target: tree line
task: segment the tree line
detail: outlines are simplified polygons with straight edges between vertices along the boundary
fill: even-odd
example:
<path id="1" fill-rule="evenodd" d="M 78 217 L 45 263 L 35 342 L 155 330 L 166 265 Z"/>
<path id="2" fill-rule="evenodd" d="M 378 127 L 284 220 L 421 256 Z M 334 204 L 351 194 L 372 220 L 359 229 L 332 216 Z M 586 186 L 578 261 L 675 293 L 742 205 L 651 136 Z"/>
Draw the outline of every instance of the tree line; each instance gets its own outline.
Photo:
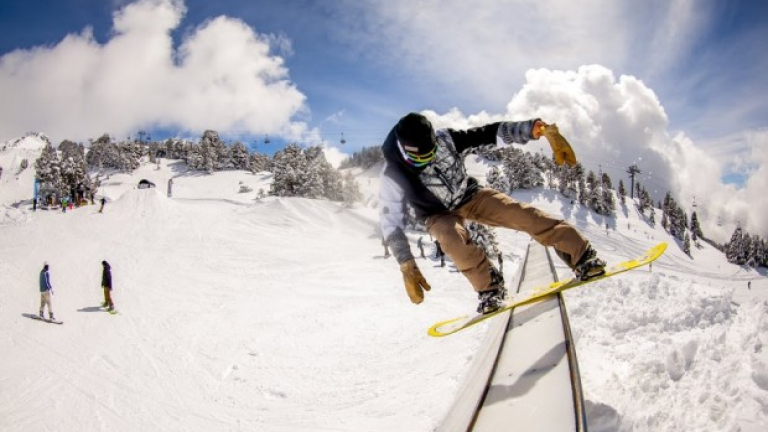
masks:
<path id="1" fill-rule="evenodd" d="M 270 157 L 265 154 L 250 151 L 239 141 L 229 145 L 220 139 L 216 131 L 205 130 L 199 142 L 176 138 L 159 141 L 147 141 L 140 139 L 116 141 L 106 134 L 91 142 L 87 148 L 83 144 L 65 140 L 55 149 L 47 138 L 41 154 L 35 163 L 36 177 L 42 188 L 54 192 L 58 196 L 69 196 L 74 199 L 80 190 L 93 196 L 100 185 L 103 169 L 111 169 L 128 174 L 139 167 L 142 158 L 146 158 L 152 163 L 157 163 L 159 158 L 164 158 L 183 161 L 188 169 L 211 173 L 224 170 L 243 170 L 255 173 L 266 171 L 273 172 L 274 178 L 269 193 L 276 196 L 290 196 L 325 199 L 347 203 L 359 201 L 362 197 L 357 182 L 350 176 L 344 176 L 327 162 L 321 146 L 302 148 L 295 144 L 290 144 Z M 96 176 L 88 175 L 96 169 Z"/>

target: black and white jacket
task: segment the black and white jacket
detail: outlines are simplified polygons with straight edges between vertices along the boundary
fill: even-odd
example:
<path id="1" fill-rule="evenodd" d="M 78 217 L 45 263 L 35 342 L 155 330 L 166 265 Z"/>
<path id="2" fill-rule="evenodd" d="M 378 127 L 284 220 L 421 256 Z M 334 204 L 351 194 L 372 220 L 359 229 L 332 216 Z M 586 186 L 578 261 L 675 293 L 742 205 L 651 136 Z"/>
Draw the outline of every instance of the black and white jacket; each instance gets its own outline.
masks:
<path id="1" fill-rule="evenodd" d="M 418 218 L 425 219 L 431 215 L 450 212 L 457 209 L 470 200 L 480 188 L 478 181 L 468 175 L 464 163 L 464 158 L 471 148 L 497 144 L 498 140 L 507 144 L 517 143 L 525 145 L 532 137 L 534 119 L 522 122 L 501 122 L 461 131 L 449 129 L 440 129 L 435 132 L 437 140 L 437 154 L 434 162 L 422 169 L 412 167 L 403 160 L 398 149 L 394 129 L 388 135 L 382 147 L 385 163 L 381 176 L 379 200 L 381 229 L 383 236 L 387 239 L 396 258 L 401 263 L 412 257 L 404 232 L 406 202 L 413 207 Z"/>

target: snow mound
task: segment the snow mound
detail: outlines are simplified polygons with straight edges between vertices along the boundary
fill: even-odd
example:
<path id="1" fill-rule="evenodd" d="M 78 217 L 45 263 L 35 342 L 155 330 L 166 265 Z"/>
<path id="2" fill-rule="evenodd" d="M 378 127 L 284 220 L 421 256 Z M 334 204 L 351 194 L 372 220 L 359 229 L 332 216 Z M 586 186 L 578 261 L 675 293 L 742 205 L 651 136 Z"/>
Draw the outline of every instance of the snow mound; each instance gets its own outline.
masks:
<path id="1" fill-rule="evenodd" d="M 155 188 L 150 188 L 146 189 L 136 189 L 128 190 L 114 202 L 105 204 L 105 212 L 111 213 L 115 212 L 123 215 L 126 217 L 163 217 L 176 212 L 176 208 L 177 204 L 168 198 Z"/>
<path id="2" fill-rule="evenodd" d="M 376 222 L 365 218 L 350 210 L 345 208 L 337 203 L 321 200 L 302 198 L 268 198 L 249 209 L 246 213 L 259 213 L 258 223 L 276 226 L 292 226 L 303 231 L 331 230 L 348 231 L 375 235 Z"/>
<path id="3" fill-rule="evenodd" d="M 0 146 L 0 152 L 12 149 L 30 150 L 39 152 L 43 149 L 49 140 L 43 133 L 32 133 L 16 139 L 7 141 Z"/>

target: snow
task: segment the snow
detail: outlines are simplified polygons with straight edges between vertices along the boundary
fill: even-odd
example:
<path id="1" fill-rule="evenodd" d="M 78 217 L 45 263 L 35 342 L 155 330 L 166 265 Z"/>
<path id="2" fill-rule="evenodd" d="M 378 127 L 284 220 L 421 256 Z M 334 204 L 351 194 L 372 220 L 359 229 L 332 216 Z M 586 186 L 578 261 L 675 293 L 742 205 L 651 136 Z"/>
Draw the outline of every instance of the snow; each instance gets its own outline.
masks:
<path id="1" fill-rule="evenodd" d="M 418 261 L 433 289 L 423 304 L 414 307 L 407 299 L 395 261 L 385 258 L 376 229 L 377 168 L 354 171 L 366 199 L 353 210 L 325 201 L 256 196 L 271 180 L 270 173 L 223 172 L 210 175 L 187 171 L 176 161 L 146 164 L 132 174 L 111 174 L 100 193 L 108 199 L 103 215 L 92 205 L 61 213 L 58 209 L 33 211 L 23 201 L 31 198 L 34 155 L 26 154 L 31 166 L 17 176 L 11 165 L 31 149 L 7 146 L 0 149 L 3 177 L 0 181 L 0 403 L 0 430 L 110 430 L 417 431 L 432 431 L 445 416 L 488 326 L 484 324 L 447 338 L 434 339 L 425 335 L 429 325 L 473 309 L 477 299 L 461 275 L 431 259 Z M 705 244 L 690 257 L 659 227 L 652 227 L 631 207 L 619 207 L 616 218 L 597 217 L 549 191 L 515 192 L 514 197 L 565 217 L 584 231 L 604 258 L 614 262 L 636 254 L 661 240 L 671 242 L 667 253 L 650 269 L 642 269 L 566 293 L 587 402 L 590 431 L 765 430 L 768 426 L 768 356 L 763 346 L 768 337 L 768 281 L 756 271 L 728 264 L 722 255 Z M 54 290 L 53 308 L 63 325 L 57 326 L 25 318 L 39 309 L 37 278 L 44 261 L 49 263 Z M 506 255 L 504 270 L 510 280 L 529 239 L 520 233 L 496 230 Z M 99 308 L 102 259 L 112 264 L 117 315 L 109 315 Z M 154 181 L 157 189 L 137 190 L 139 179 Z M 482 165 L 470 161 L 470 171 L 482 174 Z M 167 198 L 167 182 L 173 177 L 173 198 Z M 239 194 L 241 181 L 254 191 Z M 418 233 L 410 233 L 414 252 Z"/>

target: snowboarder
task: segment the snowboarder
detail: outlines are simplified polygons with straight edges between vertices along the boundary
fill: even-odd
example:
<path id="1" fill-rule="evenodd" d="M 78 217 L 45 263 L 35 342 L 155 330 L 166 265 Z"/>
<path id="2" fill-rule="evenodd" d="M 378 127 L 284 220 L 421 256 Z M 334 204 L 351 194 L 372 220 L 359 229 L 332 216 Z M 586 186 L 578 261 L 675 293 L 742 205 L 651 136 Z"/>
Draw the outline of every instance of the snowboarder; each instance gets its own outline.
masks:
<path id="1" fill-rule="evenodd" d="M 417 247 L 419 248 L 420 252 L 421 258 L 425 259 L 426 258 L 425 256 L 423 244 L 423 236 L 420 236 L 417 243 Z"/>
<path id="2" fill-rule="evenodd" d="M 384 256 L 384 258 L 388 258 L 390 255 L 389 246 L 387 241 L 386 238 L 382 237 L 381 242 L 382 246 L 383 246 L 385 251 Z"/>
<path id="3" fill-rule="evenodd" d="M 39 286 L 41 298 L 40 304 L 39 317 L 44 320 L 44 309 L 46 305 L 48 308 L 49 319 L 54 321 L 54 314 L 52 310 L 52 305 L 51 298 L 53 294 L 53 289 L 50 281 L 49 266 L 47 261 L 40 273 L 39 282 Z"/>
<path id="4" fill-rule="evenodd" d="M 526 232 L 543 245 L 552 246 L 579 278 L 587 279 L 604 273 L 605 261 L 599 259 L 588 241 L 571 225 L 493 189 L 481 187 L 478 182 L 467 174 L 462 155 L 468 149 L 496 143 L 498 139 L 507 144 L 524 144 L 543 135 L 550 142 L 557 165 L 576 163 L 574 152 L 553 123 L 549 125 L 539 119 L 517 122 L 505 121 L 465 130 L 440 129 L 436 132 L 427 118 L 417 113 L 410 113 L 399 120 L 382 145 L 385 164 L 381 174 L 380 215 L 382 229 L 400 266 L 406 291 L 413 303 L 418 304 L 424 300 L 424 290 L 431 289 L 416 264 L 404 231 L 405 202 L 415 209 L 417 218 L 424 220 L 430 234 L 440 242 L 442 247 L 478 293 L 480 313 L 490 313 L 500 308 L 506 296 L 502 275 L 490 262 L 483 250 L 471 240 L 463 222 L 467 219 L 492 226 L 499 226 Z"/>
<path id="5" fill-rule="evenodd" d="M 107 308 L 108 311 L 112 311 L 114 309 L 114 305 L 111 297 L 112 283 L 111 268 L 110 264 L 106 261 L 102 261 L 103 270 L 102 275 L 102 280 L 101 284 L 103 289 L 104 295 L 104 301 L 100 306 Z"/>
<path id="6" fill-rule="evenodd" d="M 435 240 L 435 258 L 439 258 L 441 263 L 441 267 L 444 267 L 445 263 L 444 258 L 445 255 L 443 251 L 439 242 L 439 241 Z"/>

